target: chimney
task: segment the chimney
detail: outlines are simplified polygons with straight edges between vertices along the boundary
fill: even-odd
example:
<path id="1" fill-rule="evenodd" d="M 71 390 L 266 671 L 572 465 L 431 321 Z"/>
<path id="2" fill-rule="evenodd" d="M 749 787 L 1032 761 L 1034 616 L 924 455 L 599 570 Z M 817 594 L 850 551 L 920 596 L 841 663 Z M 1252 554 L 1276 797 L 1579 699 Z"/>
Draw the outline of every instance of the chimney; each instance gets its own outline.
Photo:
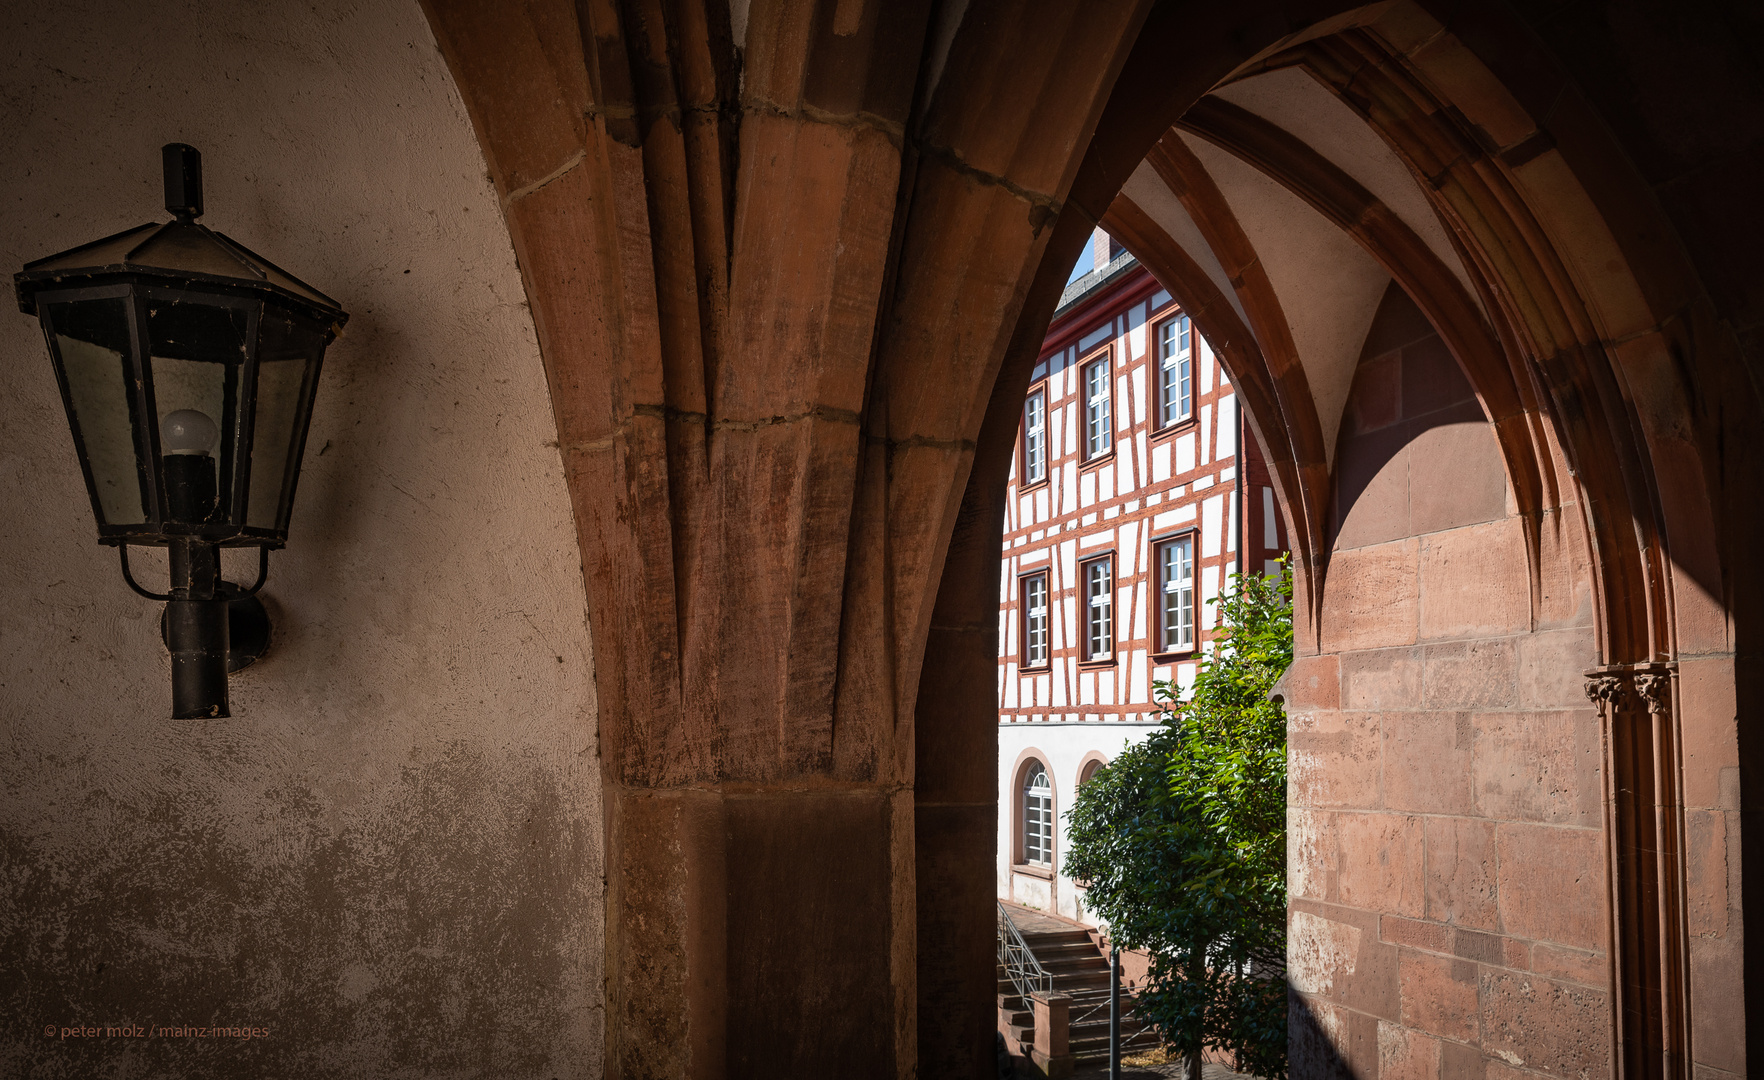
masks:
<path id="1" fill-rule="evenodd" d="M 1122 249 L 1105 230 L 1099 227 L 1094 230 L 1092 244 L 1092 248 L 1094 263 L 1094 269 L 1099 272 L 1105 269 L 1112 260 Z"/>

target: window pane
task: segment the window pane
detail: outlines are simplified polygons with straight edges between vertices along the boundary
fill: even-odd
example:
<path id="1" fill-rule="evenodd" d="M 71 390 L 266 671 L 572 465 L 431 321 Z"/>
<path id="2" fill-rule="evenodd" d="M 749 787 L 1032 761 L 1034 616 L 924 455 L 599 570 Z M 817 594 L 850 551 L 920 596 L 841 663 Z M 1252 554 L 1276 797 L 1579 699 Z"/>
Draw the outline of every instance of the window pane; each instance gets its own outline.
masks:
<path id="1" fill-rule="evenodd" d="M 1159 572 L 1162 594 L 1160 616 L 1162 647 L 1165 651 L 1192 649 L 1194 642 L 1192 539 L 1184 539 L 1165 543 L 1160 549 Z"/>
<path id="2" fill-rule="evenodd" d="M 49 304 L 50 318 L 78 432 L 97 497 L 103 525 L 141 524 L 146 520 L 131 417 L 131 375 L 126 355 L 130 347 L 128 301 L 120 298 Z"/>
<path id="3" fill-rule="evenodd" d="M 276 526 L 298 412 L 299 396 L 304 374 L 304 364 L 290 360 L 261 363 L 258 372 L 256 418 L 253 432 L 247 525 L 271 529 Z"/>
<path id="4" fill-rule="evenodd" d="M 183 294 L 152 291 L 146 297 L 153 409 L 160 426 L 161 454 L 173 453 L 165 442 L 164 420 L 174 412 L 195 411 L 210 419 L 218 433 L 216 442 L 204 452 L 176 456 L 191 460 L 165 463 L 163 474 L 167 515 L 184 520 L 199 520 L 218 509 L 222 518 L 232 518 L 231 478 L 240 372 L 247 350 L 248 315 L 245 308 L 194 301 Z M 213 476 L 199 486 L 214 487 L 218 500 L 215 506 L 183 505 L 192 493 L 172 477 L 189 473 L 173 465 L 198 468 Z M 198 495 L 196 503 L 207 503 L 206 493 Z"/>
<path id="5" fill-rule="evenodd" d="M 1086 415 L 1086 457 L 1093 457 L 1107 451 L 1112 444 L 1112 424 L 1110 390 L 1110 365 L 1106 359 L 1094 363 L 1085 369 Z"/>
<path id="6" fill-rule="evenodd" d="M 1159 421 L 1163 426 L 1172 423 L 1179 417 L 1174 408 L 1176 398 L 1176 326 L 1174 320 L 1162 324 L 1159 329 L 1160 381 L 1160 408 Z"/>
<path id="7" fill-rule="evenodd" d="M 1023 579 L 1024 654 L 1023 661 L 1026 666 L 1041 666 L 1048 661 L 1048 605 L 1046 575 L 1038 574 Z"/>
<path id="8" fill-rule="evenodd" d="M 1024 847 L 1023 857 L 1025 862 L 1046 865 L 1050 864 L 1053 847 L 1053 812 L 1051 784 L 1040 762 L 1032 762 L 1025 778 L 1023 797 Z"/>
<path id="9" fill-rule="evenodd" d="M 1112 605 L 1113 594 L 1111 564 L 1107 558 L 1085 564 L 1087 626 L 1086 645 L 1086 658 L 1099 658 L 1111 655 L 1113 650 Z"/>
<path id="10" fill-rule="evenodd" d="M 300 464 L 294 457 L 299 448 L 294 445 L 301 433 L 302 391 L 306 383 L 309 365 L 322 355 L 323 340 L 318 330 L 267 305 L 260 324 L 255 423 L 253 427 L 246 524 L 253 527 L 272 529 L 279 528 L 283 494 L 291 474 Z"/>
<path id="11" fill-rule="evenodd" d="M 1192 330 L 1189 318 L 1184 314 L 1166 322 L 1160 326 L 1160 425 L 1168 425 L 1187 418 L 1192 414 Z"/>
<path id="12" fill-rule="evenodd" d="M 1037 483 L 1046 477 L 1046 440 L 1045 401 L 1041 392 L 1029 396 L 1026 403 L 1024 426 L 1024 483 Z"/>

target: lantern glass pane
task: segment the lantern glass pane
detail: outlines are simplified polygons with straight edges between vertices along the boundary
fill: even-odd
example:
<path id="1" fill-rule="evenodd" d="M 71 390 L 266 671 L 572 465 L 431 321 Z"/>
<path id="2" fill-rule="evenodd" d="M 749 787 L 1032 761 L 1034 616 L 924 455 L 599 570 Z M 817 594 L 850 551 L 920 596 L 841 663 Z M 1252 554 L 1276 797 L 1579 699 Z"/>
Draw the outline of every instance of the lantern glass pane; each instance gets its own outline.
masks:
<path id="1" fill-rule="evenodd" d="M 284 519 L 283 497 L 299 465 L 298 454 L 305 435 L 305 395 L 309 370 L 322 357 L 325 341 L 317 327 L 268 305 L 261 318 L 247 517 L 247 527 L 277 529 Z"/>
<path id="2" fill-rule="evenodd" d="M 298 408 L 305 365 L 294 359 L 262 361 L 258 373 L 256 415 L 253 442 L 247 526 L 274 529 L 278 520 L 281 496 Z"/>
<path id="3" fill-rule="evenodd" d="M 122 297 L 47 304 L 75 425 L 96 494 L 101 525 L 139 525 L 146 520 L 130 405 L 133 380 L 128 359 L 130 347 L 128 300 Z"/>
<path id="4" fill-rule="evenodd" d="M 247 348 L 247 313 L 243 308 L 191 302 L 155 295 L 147 299 L 154 411 L 157 422 L 168 518 L 190 523 L 231 518 L 232 501 L 230 488 L 240 375 Z M 192 442 L 188 413 L 200 413 L 212 423 L 212 438 L 201 438 L 201 424 Z M 175 415 L 186 423 L 168 425 L 167 419 Z"/>

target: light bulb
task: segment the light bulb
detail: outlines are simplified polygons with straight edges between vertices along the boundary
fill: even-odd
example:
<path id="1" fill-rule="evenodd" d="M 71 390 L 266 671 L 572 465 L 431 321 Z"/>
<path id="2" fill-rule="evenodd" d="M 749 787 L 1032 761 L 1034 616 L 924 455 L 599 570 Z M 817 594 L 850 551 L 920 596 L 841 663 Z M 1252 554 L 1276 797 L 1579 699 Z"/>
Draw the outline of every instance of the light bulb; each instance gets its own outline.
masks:
<path id="1" fill-rule="evenodd" d="M 167 455 L 207 455 L 217 441 L 219 430 L 215 422 L 205 413 L 190 409 L 180 409 L 167 414 L 160 423 L 161 447 Z"/>

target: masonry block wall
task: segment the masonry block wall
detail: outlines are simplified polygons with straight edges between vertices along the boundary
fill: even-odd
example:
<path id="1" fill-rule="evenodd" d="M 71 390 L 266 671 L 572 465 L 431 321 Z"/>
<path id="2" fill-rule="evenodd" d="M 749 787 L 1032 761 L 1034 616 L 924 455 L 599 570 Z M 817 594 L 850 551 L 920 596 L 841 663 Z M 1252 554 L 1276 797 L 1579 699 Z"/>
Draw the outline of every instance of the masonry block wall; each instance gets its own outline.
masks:
<path id="1" fill-rule="evenodd" d="M 1609 1072 L 1609 959 L 1598 718 L 1582 690 L 1582 672 L 1595 662 L 1591 601 L 1571 505 L 1546 522 L 1545 591 L 1533 604 L 1524 542 L 1495 440 L 1463 373 L 1413 302 L 1393 284 L 1372 325 L 1353 384 L 1336 456 L 1330 544 L 1317 654 L 1299 657 L 1290 676 L 1290 936 L 1298 1075 L 1329 1075 L 1337 1055 L 1361 1077 L 1505 1076 L 1508 1067 L 1548 1076 L 1598 1076 Z"/>

